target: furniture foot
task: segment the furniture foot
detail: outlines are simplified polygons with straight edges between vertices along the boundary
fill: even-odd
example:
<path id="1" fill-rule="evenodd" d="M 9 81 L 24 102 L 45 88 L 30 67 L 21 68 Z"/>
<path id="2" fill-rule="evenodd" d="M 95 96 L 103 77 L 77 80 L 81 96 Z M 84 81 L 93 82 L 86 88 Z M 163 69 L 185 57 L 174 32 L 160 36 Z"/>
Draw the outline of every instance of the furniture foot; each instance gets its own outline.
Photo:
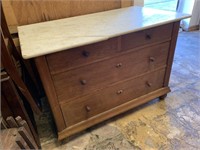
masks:
<path id="1" fill-rule="evenodd" d="M 159 97 L 160 100 L 164 100 L 167 96 L 167 94 L 165 94 Z"/>

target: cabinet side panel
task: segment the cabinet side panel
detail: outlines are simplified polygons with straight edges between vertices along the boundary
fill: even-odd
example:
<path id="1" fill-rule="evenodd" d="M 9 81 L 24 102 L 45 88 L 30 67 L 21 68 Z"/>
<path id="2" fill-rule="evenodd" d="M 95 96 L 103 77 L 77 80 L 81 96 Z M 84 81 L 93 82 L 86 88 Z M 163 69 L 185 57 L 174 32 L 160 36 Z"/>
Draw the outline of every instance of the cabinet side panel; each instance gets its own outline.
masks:
<path id="1" fill-rule="evenodd" d="M 176 22 L 173 24 L 172 36 L 171 40 L 170 47 L 168 55 L 167 66 L 165 76 L 164 82 L 164 86 L 168 86 L 169 82 L 170 75 L 173 61 L 175 49 L 176 47 L 177 38 L 180 25 L 180 21 Z"/>
<path id="2" fill-rule="evenodd" d="M 49 70 L 48 65 L 46 61 L 46 57 L 44 56 L 39 57 L 35 58 L 35 63 L 37 67 L 41 80 L 50 104 L 52 112 L 53 112 L 54 118 L 58 131 L 62 131 L 66 126 L 63 117 L 57 98 L 54 86 Z"/>

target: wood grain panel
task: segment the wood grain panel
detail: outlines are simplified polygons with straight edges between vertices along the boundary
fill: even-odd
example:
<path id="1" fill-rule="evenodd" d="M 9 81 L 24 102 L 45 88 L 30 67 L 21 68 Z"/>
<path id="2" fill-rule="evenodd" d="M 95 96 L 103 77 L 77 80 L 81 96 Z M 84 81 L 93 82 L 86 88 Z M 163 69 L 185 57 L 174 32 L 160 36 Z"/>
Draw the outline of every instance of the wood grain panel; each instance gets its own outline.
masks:
<path id="1" fill-rule="evenodd" d="M 95 63 L 76 69 L 57 74 L 52 76 L 59 101 L 68 101 L 72 98 L 78 97 L 92 92 L 93 90 L 101 89 L 110 84 L 127 78 L 134 77 L 141 74 L 149 71 L 166 65 L 167 56 L 169 47 L 169 43 L 162 44 L 147 48 L 141 50 L 128 53 L 108 60 Z"/>
<path id="2" fill-rule="evenodd" d="M 25 0 L 20 1 L 10 0 L 6 2 L 5 3 L 5 11 L 6 17 L 9 21 L 8 25 L 16 25 L 16 21 L 19 25 L 24 25 L 34 23 L 63 18 L 70 17 L 92 13 L 98 12 L 115 9 L 120 8 L 123 4 L 123 7 L 130 5 L 132 5 L 132 0 L 126 0 L 126 2 L 121 3 L 121 0 L 108 0 L 110 1 L 102 0 L 60 0 L 56 1 L 43 0 L 38 1 L 33 0 L 23 1 Z M 12 17 L 10 13 L 12 10 Z"/>
<path id="3" fill-rule="evenodd" d="M 134 5 L 134 0 L 121 0 L 121 8 L 132 6 Z"/>
<path id="4" fill-rule="evenodd" d="M 171 22 L 170 24 L 166 24 L 161 26 L 148 29 L 136 32 L 131 33 L 124 35 L 121 37 L 122 43 L 122 49 L 125 50 L 131 49 L 137 47 L 147 44 L 153 43 L 165 40 L 169 40 L 171 37 L 173 25 Z"/>
<path id="5" fill-rule="evenodd" d="M 128 102 L 113 108 L 100 114 L 90 118 L 84 121 L 77 123 L 77 124 L 67 128 L 64 130 L 60 132 L 58 132 L 58 140 L 61 140 L 71 135 L 88 128 L 89 127 L 112 117 L 124 112 L 142 104 L 143 104 L 160 96 L 166 94 L 171 91 L 170 90 L 169 87 L 164 87 L 142 96 L 132 100 Z"/>
<path id="6" fill-rule="evenodd" d="M 61 107 L 67 126 L 73 125 L 81 121 L 86 120 L 91 117 L 105 111 L 115 107 L 128 101 L 135 98 L 161 88 L 163 85 L 163 81 L 164 77 L 165 69 L 161 69 L 163 70 L 156 71 L 134 79 L 133 80 L 129 80 L 125 82 L 111 86 L 88 96 L 82 97 L 80 98 L 65 104 L 61 105 Z"/>
<path id="7" fill-rule="evenodd" d="M 13 9 L 13 11 L 16 17 L 17 22 L 18 20 L 18 25 L 23 25 L 33 23 L 44 21 L 42 9 L 42 3 L 44 2 L 40 1 L 10 1 L 11 5 Z"/>
<path id="8" fill-rule="evenodd" d="M 75 16 L 87 14 L 98 12 L 114 9 L 122 7 L 121 6 L 121 0 L 111 0 L 107 1 L 97 0 L 71 0 L 70 3 L 70 9 L 71 15 L 69 16 Z"/>
<path id="9" fill-rule="evenodd" d="M 68 50 L 56 53 L 51 54 L 46 56 L 51 74 L 57 74 L 57 73 L 69 70 L 73 68 L 75 68 L 98 61 L 104 58 L 110 57 L 114 54 L 115 54 L 119 52 L 118 43 L 118 38 L 114 38 L 105 41 L 92 44 L 75 48 Z"/>
<path id="10" fill-rule="evenodd" d="M 6 21 L 9 26 L 17 26 L 18 24 L 17 20 L 12 7 L 10 1 L 4 1 L 6 0 L 2 1 L 2 6 L 3 10 L 6 15 L 5 18 L 6 16 Z"/>

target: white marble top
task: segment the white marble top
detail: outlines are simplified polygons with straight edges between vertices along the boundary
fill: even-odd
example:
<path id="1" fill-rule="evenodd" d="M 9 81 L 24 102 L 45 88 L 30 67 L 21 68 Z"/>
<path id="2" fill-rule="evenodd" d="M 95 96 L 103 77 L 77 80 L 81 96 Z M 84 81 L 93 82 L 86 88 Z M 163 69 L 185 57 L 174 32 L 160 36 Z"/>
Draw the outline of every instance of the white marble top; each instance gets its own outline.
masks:
<path id="1" fill-rule="evenodd" d="M 22 55 L 24 59 L 27 59 L 48 54 L 69 49 L 72 48 L 101 41 L 106 40 L 110 38 L 129 33 L 164 24 L 190 17 L 190 15 L 173 12 L 152 9 L 143 7 L 134 6 L 132 7 L 123 8 L 97 13 L 91 14 L 68 18 L 45 22 L 22 26 L 18 27 L 19 38 L 20 42 Z"/>

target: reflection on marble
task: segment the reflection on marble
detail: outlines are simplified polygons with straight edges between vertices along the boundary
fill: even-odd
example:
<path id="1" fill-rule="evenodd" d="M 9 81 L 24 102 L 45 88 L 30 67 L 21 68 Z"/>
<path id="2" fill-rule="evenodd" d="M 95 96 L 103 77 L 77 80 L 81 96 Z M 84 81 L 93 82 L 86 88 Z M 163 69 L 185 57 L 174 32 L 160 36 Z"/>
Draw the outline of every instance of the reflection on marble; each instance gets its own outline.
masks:
<path id="1" fill-rule="evenodd" d="M 199 41 L 200 37 L 200 31 L 194 32 L 182 32 L 179 34 L 172 72 L 170 80 L 170 84 L 172 91 L 164 100 L 160 100 L 156 99 L 148 103 L 101 123 L 71 137 L 67 138 L 62 141 L 57 141 L 56 136 L 55 126 L 54 126 L 49 108 L 45 101 L 43 101 L 45 107 L 43 115 L 37 118 L 37 123 L 42 146 L 42 149 L 52 149 L 83 150 L 127 150 L 131 149 L 142 150 L 160 150 L 164 149 L 169 150 L 173 149 L 196 150 L 200 149 L 200 45 Z"/>
<path id="2" fill-rule="evenodd" d="M 151 8 L 164 10 L 171 11 L 176 11 L 176 7 L 177 7 L 178 0 L 144 0 L 144 6 L 147 7 Z"/>

